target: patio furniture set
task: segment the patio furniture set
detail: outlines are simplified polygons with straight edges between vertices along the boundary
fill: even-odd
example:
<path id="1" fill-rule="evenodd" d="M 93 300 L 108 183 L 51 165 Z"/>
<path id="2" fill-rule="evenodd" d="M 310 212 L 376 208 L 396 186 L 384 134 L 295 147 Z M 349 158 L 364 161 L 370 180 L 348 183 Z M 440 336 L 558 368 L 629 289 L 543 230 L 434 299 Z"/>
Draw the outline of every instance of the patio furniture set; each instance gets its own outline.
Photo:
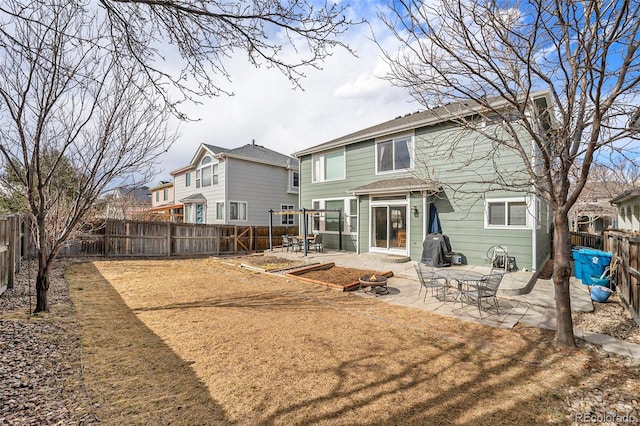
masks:
<path id="1" fill-rule="evenodd" d="M 295 252 L 300 251 L 304 249 L 304 244 L 306 243 L 308 248 L 312 248 L 316 252 L 323 252 L 322 234 L 317 235 L 309 235 L 305 237 L 301 236 L 291 235 L 282 235 L 282 251 L 291 251 Z"/>
<path id="2" fill-rule="evenodd" d="M 463 307 L 465 300 L 475 302 L 482 319 L 482 299 L 493 300 L 493 303 L 499 315 L 499 307 L 496 294 L 504 275 L 504 270 L 499 270 L 493 269 L 489 274 L 485 274 L 475 271 L 453 267 L 445 268 L 435 268 L 432 259 L 425 258 L 415 265 L 416 271 L 421 285 L 419 294 L 425 289 L 425 295 L 423 301 L 426 301 L 427 290 L 431 289 L 432 297 L 435 291 L 437 297 L 439 292 L 442 292 L 442 300 L 447 302 L 447 293 L 452 289 L 455 293 L 453 303 L 459 301 Z"/>

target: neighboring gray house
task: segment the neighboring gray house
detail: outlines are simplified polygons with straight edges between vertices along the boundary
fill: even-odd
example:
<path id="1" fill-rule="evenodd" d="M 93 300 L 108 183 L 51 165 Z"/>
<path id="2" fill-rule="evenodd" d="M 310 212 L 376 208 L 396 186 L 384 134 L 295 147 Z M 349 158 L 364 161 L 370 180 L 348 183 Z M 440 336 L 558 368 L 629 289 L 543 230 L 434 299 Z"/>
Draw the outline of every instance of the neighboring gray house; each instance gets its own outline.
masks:
<path id="1" fill-rule="evenodd" d="M 150 189 L 146 186 L 140 187 L 134 187 L 122 186 L 107 191 L 103 194 L 102 198 L 104 205 L 104 217 L 108 219 L 133 220 L 145 220 L 148 209 L 152 206 Z"/>
<path id="2" fill-rule="evenodd" d="M 296 159 L 258 145 L 254 143 L 231 149 L 201 143 L 189 166 L 173 171 L 175 200 L 184 205 L 184 223 L 190 223 L 253 225 L 269 225 L 269 210 L 296 210 L 298 206 L 299 180 L 298 163 Z M 297 215 L 274 215 L 274 225 L 296 225 L 298 221 Z"/>
<path id="3" fill-rule="evenodd" d="M 461 254 L 465 263 L 476 265 L 490 265 L 486 253 L 492 245 L 506 246 L 509 256 L 515 257 L 518 268 L 536 269 L 549 257 L 551 248 L 551 216 L 546 203 L 532 193 L 529 179 L 524 173 L 520 157 L 506 151 L 500 157 L 503 175 L 523 186 L 521 191 L 508 191 L 491 188 L 484 178 L 493 178 L 497 169 L 492 158 L 482 154 L 492 145 L 490 140 L 464 130 L 452 118 L 466 114 L 467 119 L 476 120 L 485 132 L 501 131 L 495 122 L 482 117 L 465 104 L 456 104 L 406 115 L 295 153 L 300 162 L 300 206 L 310 210 L 341 209 L 343 227 L 342 248 L 360 253 L 377 252 L 420 259 L 426 235 L 439 229 L 450 238 L 453 252 Z M 338 213 L 316 213 L 309 222 L 312 232 L 323 234 L 325 248 L 338 248 Z M 537 106 L 543 108 L 552 103 L 547 94 L 539 92 L 534 99 Z M 532 163 L 536 165 L 535 148 L 531 146 Z M 453 143 L 459 154 L 451 155 Z M 514 114 L 514 126 L 518 121 L 518 115 Z M 467 192 L 463 194 L 459 190 L 463 185 Z"/>
<path id="4" fill-rule="evenodd" d="M 622 193 L 611 200 L 610 203 L 614 205 L 618 208 L 618 229 L 630 231 L 640 231 L 640 188 L 632 188 Z"/>

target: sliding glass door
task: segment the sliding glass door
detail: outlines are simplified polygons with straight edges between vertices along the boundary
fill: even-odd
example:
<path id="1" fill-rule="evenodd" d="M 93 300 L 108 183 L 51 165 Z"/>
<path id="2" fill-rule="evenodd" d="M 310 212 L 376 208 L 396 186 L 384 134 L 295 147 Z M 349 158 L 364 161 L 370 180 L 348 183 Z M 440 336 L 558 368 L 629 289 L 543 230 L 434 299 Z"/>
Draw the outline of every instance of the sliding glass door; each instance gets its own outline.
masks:
<path id="1" fill-rule="evenodd" d="M 372 206 L 372 234 L 371 248 L 375 251 L 396 251 L 406 252 L 407 240 L 407 205 L 381 202 L 375 202 Z"/>

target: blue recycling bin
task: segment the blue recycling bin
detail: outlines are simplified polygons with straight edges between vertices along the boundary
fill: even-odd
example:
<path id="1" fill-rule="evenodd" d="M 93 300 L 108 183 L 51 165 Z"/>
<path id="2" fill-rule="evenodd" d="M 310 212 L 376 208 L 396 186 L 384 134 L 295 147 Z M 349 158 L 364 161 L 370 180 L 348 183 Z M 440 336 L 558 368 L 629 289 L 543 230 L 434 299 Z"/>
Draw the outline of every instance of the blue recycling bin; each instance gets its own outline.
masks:
<path id="1" fill-rule="evenodd" d="M 582 275 L 581 266 L 581 260 L 579 252 L 581 250 L 578 248 L 573 248 L 572 251 L 572 256 L 574 263 L 574 277 L 581 279 Z"/>
<path id="2" fill-rule="evenodd" d="M 591 285 L 591 276 L 600 277 L 607 266 L 611 264 L 612 253 L 593 249 L 582 249 L 578 252 L 580 260 L 580 276 L 576 275 L 576 278 L 580 278 L 583 284 L 587 285 Z"/>

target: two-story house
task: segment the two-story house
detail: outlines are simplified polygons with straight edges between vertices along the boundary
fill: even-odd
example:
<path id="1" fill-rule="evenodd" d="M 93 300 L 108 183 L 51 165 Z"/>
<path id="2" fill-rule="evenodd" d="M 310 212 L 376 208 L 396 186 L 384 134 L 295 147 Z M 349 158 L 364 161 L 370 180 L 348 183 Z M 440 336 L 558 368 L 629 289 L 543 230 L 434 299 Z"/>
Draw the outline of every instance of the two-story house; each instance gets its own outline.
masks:
<path id="1" fill-rule="evenodd" d="M 130 220 L 144 220 L 151 205 L 151 193 L 148 186 L 138 187 L 122 186 L 111 189 L 103 194 L 104 217 L 109 219 Z"/>
<path id="2" fill-rule="evenodd" d="M 188 166 L 172 171 L 175 199 L 184 205 L 184 223 L 254 225 L 269 225 L 269 210 L 298 210 L 299 179 L 298 163 L 296 159 L 253 143 L 236 148 L 230 149 L 207 144 L 201 144 Z M 296 225 L 298 220 L 297 215 L 278 215 L 279 224 Z"/>
<path id="3" fill-rule="evenodd" d="M 506 248 L 509 256 L 515 257 L 518 268 L 537 269 L 550 255 L 551 216 L 546 204 L 535 195 L 518 155 L 506 151 L 497 156 L 487 154 L 497 146 L 490 139 L 462 127 L 459 119 L 477 120 L 485 133 L 501 131 L 499 126 L 461 103 L 405 115 L 295 153 L 300 162 L 300 206 L 311 210 L 341 209 L 343 217 L 339 219 L 337 213 L 319 213 L 310 220 L 311 231 L 323 234 L 324 247 L 337 248 L 340 234 L 343 249 L 364 253 L 373 252 L 409 256 L 413 261 L 421 258 L 425 239 L 429 233 L 441 231 L 449 237 L 453 252 L 460 253 L 465 264 L 488 265 L 490 247 L 498 245 Z M 498 179 L 514 182 L 514 189 L 506 189 L 495 184 Z M 551 100 L 542 93 L 536 101 L 551 105 Z M 500 161 L 500 176 L 497 176 L 495 161 Z M 535 150 L 532 144 L 531 153 L 534 162 Z M 342 234 L 338 231 L 339 223 L 343 224 Z M 518 121 L 518 114 L 513 114 L 513 120 Z"/>
<path id="4" fill-rule="evenodd" d="M 623 192 L 610 200 L 611 204 L 617 207 L 618 211 L 618 229 L 637 232 L 640 231 L 640 188 L 636 187 Z"/>
<path id="5" fill-rule="evenodd" d="M 157 221 L 167 221 L 181 223 L 183 220 L 183 203 L 175 203 L 174 188 L 173 182 L 165 181 L 161 181 L 159 185 L 151 188 L 150 187 L 152 206 L 149 212 L 149 219 Z"/>

